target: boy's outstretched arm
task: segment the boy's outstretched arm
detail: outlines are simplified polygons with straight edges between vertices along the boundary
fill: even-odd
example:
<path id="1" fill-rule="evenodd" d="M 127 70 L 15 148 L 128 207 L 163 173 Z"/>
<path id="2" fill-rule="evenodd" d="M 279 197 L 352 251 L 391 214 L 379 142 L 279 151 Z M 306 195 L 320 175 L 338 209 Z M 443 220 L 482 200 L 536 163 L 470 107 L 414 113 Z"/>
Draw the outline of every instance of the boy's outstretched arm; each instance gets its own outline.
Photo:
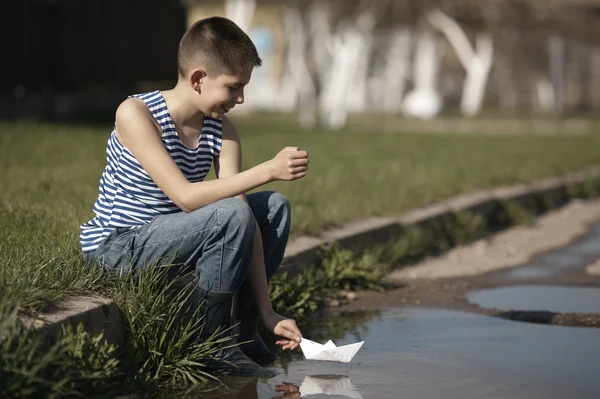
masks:
<path id="1" fill-rule="evenodd" d="M 120 143 L 129 149 L 144 169 L 161 190 L 181 209 L 185 212 L 189 212 L 214 202 L 225 198 L 237 196 L 262 185 L 275 180 L 294 180 L 302 177 L 306 174 L 304 166 L 308 164 L 308 159 L 305 151 L 299 151 L 287 147 L 277 154 L 274 158 L 245 171 L 220 179 L 191 183 L 187 180 L 165 148 L 161 140 L 161 131 L 143 101 L 135 98 L 130 98 L 123 102 L 119 107 L 116 113 L 116 133 Z"/>
<path id="2" fill-rule="evenodd" d="M 255 222 L 255 230 L 256 228 L 253 256 L 249 276 L 250 282 L 259 311 L 260 317 L 266 329 L 285 339 L 276 341 L 276 344 L 281 345 L 283 349 L 295 349 L 301 341 L 302 335 L 295 321 L 278 314 L 273 310 L 269 294 L 269 289 L 267 283 L 265 266 L 264 261 L 264 252 L 263 243 L 259 226 Z"/>
<path id="3" fill-rule="evenodd" d="M 266 328 L 284 339 L 276 342 L 284 349 L 295 349 L 301 340 L 302 335 L 294 320 L 281 316 L 274 312 L 270 299 L 265 270 L 263 243 L 258 223 L 254 222 L 256 230 L 252 262 L 249 276 L 250 282 L 261 318 Z M 223 139 L 221 153 L 215 164 L 216 174 L 219 179 L 232 176 L 241 172 L 242 166 L 242 150 L 239 135 L 235 127 L 228 118 L 223 117 Z M 238 197 L 247 202 L 245 192 Z M 303 171 L 306 172 L 307 166 L 306 164 Z"/>

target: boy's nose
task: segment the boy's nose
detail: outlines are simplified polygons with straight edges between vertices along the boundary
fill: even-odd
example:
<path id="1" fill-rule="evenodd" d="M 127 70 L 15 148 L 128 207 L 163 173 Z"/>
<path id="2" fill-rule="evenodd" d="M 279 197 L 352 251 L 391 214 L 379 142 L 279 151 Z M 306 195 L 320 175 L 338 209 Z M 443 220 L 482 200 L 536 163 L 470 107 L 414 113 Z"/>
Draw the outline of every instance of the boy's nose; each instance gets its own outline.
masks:
<path id="1" fill-rule="evenodd" d="M 238 103 L 236 104 L 243 104 L 244 100 L 244 96 L 243 95 L 239 95 L 237 98 L 236 102 Z"/>

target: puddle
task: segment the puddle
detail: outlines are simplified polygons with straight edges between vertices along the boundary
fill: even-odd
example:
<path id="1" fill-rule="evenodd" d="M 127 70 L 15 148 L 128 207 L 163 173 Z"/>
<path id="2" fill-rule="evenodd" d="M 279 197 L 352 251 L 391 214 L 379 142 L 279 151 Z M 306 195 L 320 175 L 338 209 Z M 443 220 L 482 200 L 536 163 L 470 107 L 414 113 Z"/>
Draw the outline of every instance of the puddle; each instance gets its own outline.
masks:
<path id="1" fill-rule="evenodd" d="M 600 398 L 600 386 L 597 375 L 600 364 L 600 330 L 519 323 L 479 315 L 443 310 L 419 309 L 388 309 L 356 326 L 338 317 L 330 319 L 330 323 L 345 327 L 345 334 L 324 336 L 336 329 L 303 331 L 306 337 L 322 343 L 331 337 L 337 346 L 365 340 L 364 344 L 351 363 L 336 363 L 305 360 L 299 351 L 278 361 L 275 365 L 282 373 L 269 380 L 250 380 L 242 387 L 223 397 L 241 399 L 284 398 L 412 398 L 544 398 L 548 399 L 569 397 L 586 398 Z"/>
<path id="2" fill-rule="evenodd" d="M 535 257 L 532 262 L 520 267 L 499 272 L 499 277 L 507 279 L 532 278 L 540 278 L 549 277 L 571 272 L 575 270 L 584 269 L 586 265 L 600 258 L 600 225 L 597 225 L 583 236 L 567 246 L 553 250 L 547 252 Z"/>
<path id="3" fill-rule="evenodd" d="M 573 313 L 600 313 L 600 288 L 586 288 L 532 285 L 522 285 L 520 286 L 501 287 L 492 289 L 473 291 L 466 295 L 469 301 L 483 308 L 504 310 L 543 311 Z"/>
<path id="4" fill-rule="evenodd" d="M 301 351 L 278 353 L 279 359 L 272 367 L 281 373 L 275 377 L 267 380 L 246 379 L 226 381 L 231 391 L 225 396 L 213 396 L 221 399 L 312 398 L 395 398 L 499 398 L 526 399 L 600 398 L 600 381 L 597 375 L 600 368 L 600 329 L 568 327 L 516 322 L 480 315 L 452 311 L 419 308 L 415 309 L 388 309 L 373 313 L 358 313 L 321 320 L 311 320 L 311 326 L 301 325 L 305 337 L 323 344 L 331 338 L 337 346 L 366 341 L 351 363 L 336 363 L 305 360 Z M 600 314 L 600 289 L 533 285 L 522 285 L 470 292 L 467 298 L 482 307 L 512 310 Z M 600 223 L 585 235 L 568 246 L 541 254 L 524 266 L 499 272 L 498 276 L 506 279 L 551 277 L 579 270 L 600 257 Z"/>

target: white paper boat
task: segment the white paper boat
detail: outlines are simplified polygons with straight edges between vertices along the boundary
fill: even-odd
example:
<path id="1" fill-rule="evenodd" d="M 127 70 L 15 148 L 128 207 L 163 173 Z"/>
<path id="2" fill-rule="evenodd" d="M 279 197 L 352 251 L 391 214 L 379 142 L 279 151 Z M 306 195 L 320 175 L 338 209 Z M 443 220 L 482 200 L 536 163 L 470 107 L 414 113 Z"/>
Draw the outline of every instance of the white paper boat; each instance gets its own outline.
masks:
<path id="1" fill-rule="evenodd" d="M 330 340 L 324 345 L 318 343 L 304 338 L 302 338 L 300 345 L 306 359 L 311 360 L 333 361 L 347 363 L 351 361 L 365 341 L 338 347 Z"/>
<path id="2" fill-rule="evenodd" d="M 302 397 L 313 395 L 318 395 L 323 394 L 341 396 L 354 399 L 363 399 L 362 395 L 361 395 L 351 381 L 349 377 L 345 376 L 306 376 L 302 384 L 299 389 Z"/>

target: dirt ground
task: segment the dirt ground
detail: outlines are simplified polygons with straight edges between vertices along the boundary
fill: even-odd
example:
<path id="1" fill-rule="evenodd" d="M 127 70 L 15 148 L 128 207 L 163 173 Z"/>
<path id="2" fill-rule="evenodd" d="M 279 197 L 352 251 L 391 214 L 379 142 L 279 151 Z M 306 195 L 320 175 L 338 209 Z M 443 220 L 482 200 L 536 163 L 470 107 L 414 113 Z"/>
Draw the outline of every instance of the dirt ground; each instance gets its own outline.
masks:
<path id="1" fill-rule="evenodd" d="M 600 199 L 586 202 L 575 201 L 560 209 L 548 213 L 540 217 L 533 226 L 520 226 L 509 229 L 471 244 L 455 248 L 439 257 L 426 260 L 418 264 L 395 271 L 389 277 L 390 287 L 385 293 L 369 292 L 358 292 L 355 299 L 353 294 L 339 306 L 329 308 L 333 312 L 394 307 L 411 307 L 418 306 L 462 310 L 527 322 L 600 328 L 600 314 L 510 311 L 501 311 L 494 309 L 483 309 L 468 302 L 464 294 L 470 290 L 510 285 L 533 284 L 600 287 L 600 260 L 568 273 L 543 278 L 513 279 L 509 280 L 497 278 L 499 274 L 508 268 L 520 267 L 536 256 L 550 250 L 563 247 L 585 234 L 592 226 L 600 222 Z"/>

